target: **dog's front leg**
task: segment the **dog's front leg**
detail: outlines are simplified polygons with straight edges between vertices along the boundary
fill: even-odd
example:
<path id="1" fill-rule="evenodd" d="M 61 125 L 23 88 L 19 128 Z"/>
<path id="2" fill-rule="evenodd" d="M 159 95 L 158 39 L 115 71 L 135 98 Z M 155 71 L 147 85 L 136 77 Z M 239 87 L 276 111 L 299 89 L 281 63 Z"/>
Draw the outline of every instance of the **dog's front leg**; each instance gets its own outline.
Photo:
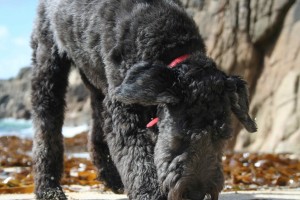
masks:
<path id="1" fill-rule="evenodd" d="M 63 171 L 63 144 L 62 127 L 64 118 L 65 96 L 71 62 L 64 56 L 58 55 L 58 50 L 55 45 L 41 41 L 33 41 L 34 50 L 33 59 L 32 96 L 33 118 L 35 129 L 35 133 L 33 145 L 33 152 L 35 192 L 37 199 L 48 199 L 63 200 L 67 198 L 64 194 L 60 185 L 60 181 Z"/>
<path id="2" fill-rule="evenodd" d="M 129 198 L 133 200 L 160 200 L 165 199 L 161 194 L 158 186 L 157 175 L 153 159 L 154 145 L 147 135 L 147 131 L 142 126 L 140 120 L 140 111 L 133 106 L 129 105 L 125 105 L 116 101 L 113 102 L 107 99 L 105 101 L 107 111 L 105 114 L 106 121 L 105 122 L 105 130 L 107 137 L 107 141 L 110 151 L 112 157 L 120 174 L 126 190 L 127 190 Z"/>

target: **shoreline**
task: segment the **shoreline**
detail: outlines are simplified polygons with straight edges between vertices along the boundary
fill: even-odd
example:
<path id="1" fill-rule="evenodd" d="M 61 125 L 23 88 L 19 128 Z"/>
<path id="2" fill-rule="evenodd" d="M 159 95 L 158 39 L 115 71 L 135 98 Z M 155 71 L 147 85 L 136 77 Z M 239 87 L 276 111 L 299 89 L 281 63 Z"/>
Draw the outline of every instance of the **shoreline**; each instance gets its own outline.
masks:
<path id="1" fill-rule="evenodd" d="M 0 121 L 0 137 L 11 136 L 15 136 L 24 139 L 32 139 L 34 135 L 34 126 L 32 120 L 33 119 L 25 120 L 27 119 L 6 118 L 1 118 Z M 85 123 L 78 125 L 64 125 L 62 128 L 62 133 L 64 136 L 64 138 L 69 138 L 74 137 L 74 136 L 83 132 L 88 132 L 90 128 L 89 124 Z"/>

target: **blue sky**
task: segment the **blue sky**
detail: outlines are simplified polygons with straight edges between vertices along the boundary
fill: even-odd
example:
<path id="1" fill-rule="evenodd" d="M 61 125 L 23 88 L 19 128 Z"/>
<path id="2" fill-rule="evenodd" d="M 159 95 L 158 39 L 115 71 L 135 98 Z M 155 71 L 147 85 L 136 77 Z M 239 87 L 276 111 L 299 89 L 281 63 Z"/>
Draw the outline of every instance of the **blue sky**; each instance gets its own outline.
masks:
<path id="1" fill-rule="evenodd" d="M 39 0 L 0 0 L 0 79 L 5 79 L 10 78 L 17 75 L 20 68 L 30 65 L 31 61 L 30 36 L 32 29 L 36 13 L 36 8 Z"/>

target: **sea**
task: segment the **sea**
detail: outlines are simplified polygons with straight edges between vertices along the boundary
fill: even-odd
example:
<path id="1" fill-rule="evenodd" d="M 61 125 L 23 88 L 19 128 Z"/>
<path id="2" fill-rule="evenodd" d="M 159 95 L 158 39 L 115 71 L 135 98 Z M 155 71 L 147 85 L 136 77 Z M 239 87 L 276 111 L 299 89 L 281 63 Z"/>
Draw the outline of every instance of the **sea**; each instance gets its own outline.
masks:
<path id="1" fill-rule="evenodd" d="M 34 132 L 32 120 L 17 119 L 11 118 L 3 118 L 5 119 L 0 119 L 0 137 L 3 136 L 17 136 L 21 138 L 29 138 L 27 139 L 33 138 Z M 64 137 L 71 137 L 84 131 L 88 131 L 90 127 L 86 124 L 82 124 L 84 125 L 74 126 L 64 126 L 62 130 Z"/>

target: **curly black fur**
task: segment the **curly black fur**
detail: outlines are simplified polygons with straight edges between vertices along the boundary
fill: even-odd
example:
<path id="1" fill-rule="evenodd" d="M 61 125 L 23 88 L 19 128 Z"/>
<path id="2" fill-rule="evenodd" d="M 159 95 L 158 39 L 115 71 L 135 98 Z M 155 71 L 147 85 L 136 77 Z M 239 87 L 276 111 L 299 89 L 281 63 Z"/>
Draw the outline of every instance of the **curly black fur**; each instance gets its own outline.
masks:
<path id="1" fill-rule="evenodd" d="M 208 193 L 213 200 L 217 200 L 224 183 L 222 172 L 221 158 L 225 140 L 231 137 L 230 122 L 230 110 L 234 113 L 249 132 L 256 131 L 256 126 L 248 114 L 248 94 L 245 82 L 239 77 L 229 76 L 218 70 L 214 62 L 205 55 L 205 47 L 194 22 L 185 12 L 178 0 L 41 0 L 38 9 L 38 15 L 32 36 L 33 60 L 32 99 L 35 129 L 34 148 L 35 193 L 38 199 L 67 199 L 59 184 L 63 169 L 63 138 L 61 132 L 64 116 L 65 94 L 68 83 L 68 74 L 72 64 L 78 68 L 85 85 L 90 89 L 93 122 L 90 140 L 90 148 L 93 161 L 99 172 L 99 177 L 116 192 L 122 191 L 124 185 L 130 199 L 156 200 L 163 199 L 175 200 L 184 199 L 203 199 Z M 174 68 L 168 68 L 167 63 L 184 54 L 191 54 L 188 59 Z M 146 124 L 155 116 L 159 117 L 158 129 L 145 129 Z"/>

